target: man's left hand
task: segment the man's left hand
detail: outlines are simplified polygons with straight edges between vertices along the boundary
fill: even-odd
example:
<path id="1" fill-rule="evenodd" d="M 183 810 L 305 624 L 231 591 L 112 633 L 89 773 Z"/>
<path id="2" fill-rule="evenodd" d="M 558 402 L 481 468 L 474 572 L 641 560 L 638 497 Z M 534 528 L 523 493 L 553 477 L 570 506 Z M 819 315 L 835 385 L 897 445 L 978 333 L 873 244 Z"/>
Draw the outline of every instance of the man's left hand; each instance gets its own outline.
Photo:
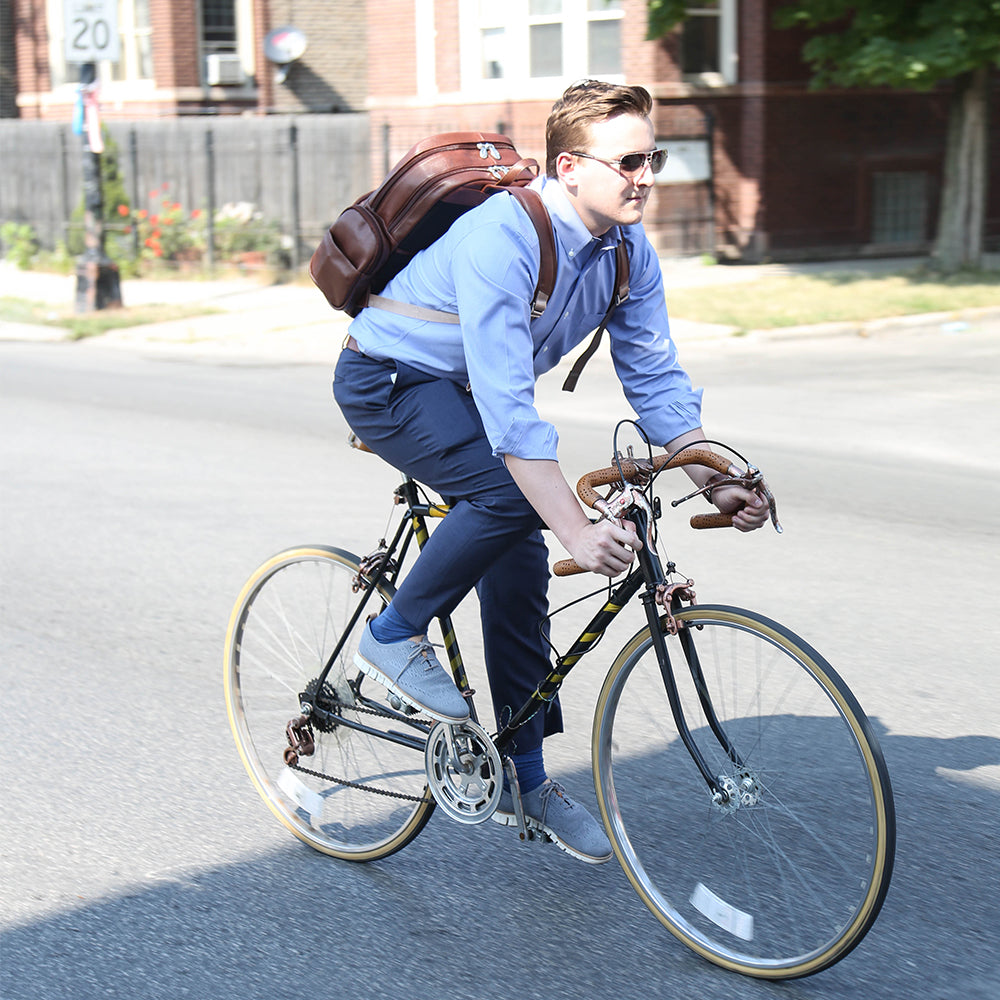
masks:
<path id="1" fill-rule="evenodd" d="M 712 502 L 721 512 L 733 515 L 733 527 L 744 532 L 753 531 L 763 526 L 769 518 L 769 507 L 767 501 L 755 491 L 748 490 L 739 486 L 731 485 L 717 487 L 712 490 Z"/>

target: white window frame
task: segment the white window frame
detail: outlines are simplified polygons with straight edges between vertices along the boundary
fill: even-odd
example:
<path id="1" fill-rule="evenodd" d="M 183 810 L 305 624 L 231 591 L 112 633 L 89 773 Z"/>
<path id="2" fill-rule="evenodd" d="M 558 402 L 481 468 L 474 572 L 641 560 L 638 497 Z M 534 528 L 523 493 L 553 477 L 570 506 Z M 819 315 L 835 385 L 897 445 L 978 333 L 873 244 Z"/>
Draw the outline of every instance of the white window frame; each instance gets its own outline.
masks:
<path id="1" fill-rule="evenodd" d="M 622 20 L 625 12 L 619 8 L 606 11 L 588 9 L 588 0 L 562 0 L 563 8 L 560 15 L 530 15 L 529 0 L 508 0 L 502 4 L 490 2 L 464 2 L 459 6 L 460 20 L 461 86 L 463 92 L 485 99 L 498 98 L 525 100 L 561 93 L 567 84 L 584 77 L 597 75 L 606 80 L 624 82 L 624 74 L 592 74 L 588 68 L 588 29 L 591 22 L 598 20 Z M 563 28 L 562 50 L 563 54 L 562 75 L 548 77 L 530 77 L 530 25 L 560 21 Z M 481 31 L 488 28 L 503 28 L 504 77 L 496 79 L 485 78 L 482 74 Z"/>
<path id="2" fill-rule="evenodd" d="M 719 71 L 693 74 L 684 74 L 683 79 L 687 82 L 709 87 L 720 87 L 733 85 L 738 82 L 737 0 L 720 0 L 717 8 L 701 7 L 696 0 L 692 0 L 688 4 L 688 13 L 706 17 L 715 16 L 719 17 Z"/>

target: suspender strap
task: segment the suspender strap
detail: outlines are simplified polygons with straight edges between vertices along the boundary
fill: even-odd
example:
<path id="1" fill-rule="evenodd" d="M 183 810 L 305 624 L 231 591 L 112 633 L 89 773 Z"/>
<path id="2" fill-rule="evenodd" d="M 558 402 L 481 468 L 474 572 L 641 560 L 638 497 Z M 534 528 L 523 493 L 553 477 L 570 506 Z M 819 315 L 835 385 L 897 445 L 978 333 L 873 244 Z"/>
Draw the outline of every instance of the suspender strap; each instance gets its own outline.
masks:
<path id="1" fill-rule="evenodd" d="M 598 348 L 604 331 L 616 307 L 629 298 L 629 279 L 630 275 L 628 255 L 624 240 L 620 238 L 616 248 L 616 272 L 615 287 L 610 304 L 598 328 L 586 349 L 576 360 L 562 387 L 562 391 L 573 392 L 583 369 Z"/>

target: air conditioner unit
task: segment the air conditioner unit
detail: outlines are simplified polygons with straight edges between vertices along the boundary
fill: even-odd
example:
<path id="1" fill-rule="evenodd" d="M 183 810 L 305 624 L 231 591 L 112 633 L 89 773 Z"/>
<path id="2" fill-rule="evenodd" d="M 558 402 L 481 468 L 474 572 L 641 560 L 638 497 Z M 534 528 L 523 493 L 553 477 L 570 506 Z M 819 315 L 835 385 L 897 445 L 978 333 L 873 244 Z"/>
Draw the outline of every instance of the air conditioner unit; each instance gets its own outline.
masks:
<path id="1" fill-rule="evenodd" d="M 206 83 L 211 86 L 238 86 L 243 84 L 245 79 L 240 57 L 233 53 L 213 53 L 206 56 Z"/>

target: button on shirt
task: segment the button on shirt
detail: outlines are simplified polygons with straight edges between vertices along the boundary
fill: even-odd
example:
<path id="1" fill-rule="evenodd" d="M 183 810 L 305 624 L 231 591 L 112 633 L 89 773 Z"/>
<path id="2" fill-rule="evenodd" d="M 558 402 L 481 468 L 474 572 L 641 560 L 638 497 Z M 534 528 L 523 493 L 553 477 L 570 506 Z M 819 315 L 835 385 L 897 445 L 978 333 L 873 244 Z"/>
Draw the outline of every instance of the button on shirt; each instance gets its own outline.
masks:
<path id="1" fill-rule="evenodd" d="M 630 257 L 630 298 L 616 309 L 607 327 L 615 370 L 649 440 L 659 446 L 700 425 L 701 390 L 695 390 L 679 362 L 670 334 L 659 262 L 640 224 L 613 229 L 601 239 L 591 236 L 556 179 L 540 178 L 536 183 L 553 223 L 557 256 L 556 283 L 542 317 L 530 319 L 530 307 L 539 273 L 539 239 L 529 217 L 512 196 L 499 193 L 462 215 L 439 240 L 421 252 L 381 292 L 384 297 L 450 313 L 458 313 L 459 325 L 409 318 L 372 307 L 364 308 L 349 328 L 363 353 L 373 358 L 398 361 L 431 375 L 470 385 L 494 454 L 529 459 L 556 459 L 558 437 L 553 425 L 541 419 L 534 405 L 534 383 L 598 327 L 608 307 L 615 284 L 615 248 L 620 232 L 624 237 Z"/>

